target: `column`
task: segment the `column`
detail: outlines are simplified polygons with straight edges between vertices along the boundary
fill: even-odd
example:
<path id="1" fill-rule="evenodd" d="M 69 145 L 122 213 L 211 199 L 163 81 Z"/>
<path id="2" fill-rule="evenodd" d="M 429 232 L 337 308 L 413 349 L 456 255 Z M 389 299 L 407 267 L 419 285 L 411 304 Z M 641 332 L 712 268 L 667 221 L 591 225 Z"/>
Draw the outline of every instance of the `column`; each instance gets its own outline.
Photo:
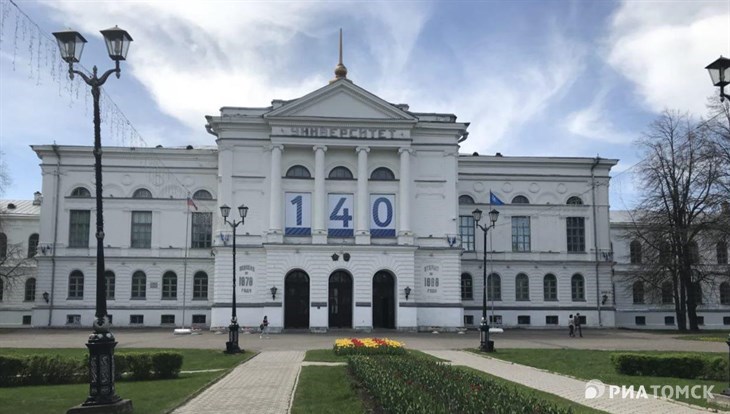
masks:
<path id="1" fill-rule="evenodd" d="M 355 233 L 356 244 L 370 244 L 368 213 L 369 198 L 368 191 L 368 152 L 371 150 L 367 147 L 358 146 L 356 150 L 358 157 L 357 182 L 356 226 Z"/>
<path id="2" fill-rule="evenodd" d="M 282 180 L 281 161 L 283 145 L 273 145 L 271 149 L 270 191 L 270 212 L 269 231 L 270 237 L 278 238 L 282 238 L 283 234 L 281 222 L 282 194 Z M 272 242 L 275 241 L 271 239 L 268 241 Z"/>
<path id="3" fill-rule="evenodd" d="M 410 155 L 412 151 L 410 148 L 399 148 L 400 162 L 399 201 L 399 221 L 398 244 L 413 244 L 413 239 L 410 224 L 410 217 L 411 213 L 410 208 L 411 183 L 410 174 Z"/>
<path id="4" fill-rule="evenodd" d="M 315 154 L 314 192 L 313 199 L 313 218 L 312 243 L 317 244 L 326 244 L 327 234 L 325 223 L 325 219 L 327 207 L 325 184 L 325 154 L 327 147 L 323 145 L 317 145 L 313 147 Z"/>

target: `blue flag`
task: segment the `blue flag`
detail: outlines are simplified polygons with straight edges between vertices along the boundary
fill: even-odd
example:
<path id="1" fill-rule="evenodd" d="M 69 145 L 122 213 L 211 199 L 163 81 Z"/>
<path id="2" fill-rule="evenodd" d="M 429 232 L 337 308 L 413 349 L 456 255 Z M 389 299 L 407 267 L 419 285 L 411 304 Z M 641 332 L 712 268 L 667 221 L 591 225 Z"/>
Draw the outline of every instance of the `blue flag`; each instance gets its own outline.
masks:
<path id="1" fill-rule="evenodd" d="M 494 194 L 493 194 L 490 189 L 490 204 L 497 205 L 504 205 L 503 201 L 502 201 Z"/>

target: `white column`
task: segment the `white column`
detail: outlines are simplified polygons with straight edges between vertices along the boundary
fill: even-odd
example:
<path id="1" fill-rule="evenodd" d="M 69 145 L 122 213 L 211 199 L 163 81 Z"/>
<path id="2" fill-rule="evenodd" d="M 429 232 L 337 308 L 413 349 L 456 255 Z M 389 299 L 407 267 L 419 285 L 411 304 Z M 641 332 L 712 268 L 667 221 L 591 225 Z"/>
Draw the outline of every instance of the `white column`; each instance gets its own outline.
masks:
<path id="1" fill-rule="evenodd" d="M 273 235 L 279 235 L 283 234 L 281 225 L 282 191 L 282 180 L 281 161 L 283 146 L 281 145 L 275 145 L 271 147 L 270 192 L 270 214 L 269 233 Z"/>
<path id="2" fill-rule="evenodd" d="M 399 244 L 413 244 L 410 223 L 410 217 L 411 213 L 410 208 L 411 181 L 410 174 L 410 155 L 412 151 L 410 148 L 399 148 L 400 160 L 400 170 L 399 193 Z"/>
<path id="3" fill-rule="evenodd" d="M 313 221 L 312 242 L 316 244 L 321 244 L 326 243 L 326 236 L 325 219 L 327 207 L 325 184 L 325 154 L 327 147 L 323 145 L 317 145 L 313 147 L 315 154 L 314 192 L 313 199 Z"/>
<path id="4" fill-rule="evenodd" d="M 358 155 L 357 184 L 356 225 L 355 232 L 356 244 L 369 244 L 370 240 L 369 236 L 368 207 L 368 152 L 371 150 L 367 147 L 360 146 L 355 148 Z"/>

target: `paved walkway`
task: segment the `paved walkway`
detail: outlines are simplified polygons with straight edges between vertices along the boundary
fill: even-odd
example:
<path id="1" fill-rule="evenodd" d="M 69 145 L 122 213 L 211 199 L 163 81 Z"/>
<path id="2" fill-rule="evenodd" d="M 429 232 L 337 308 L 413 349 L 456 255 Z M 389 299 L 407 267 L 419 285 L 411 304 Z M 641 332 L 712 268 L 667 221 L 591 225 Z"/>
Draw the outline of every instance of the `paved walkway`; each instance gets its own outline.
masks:
<path id="1" fill-rule="evenodd" d="M 602 397 L 591 399 L 585 399 L 586 381 L 552 373 L 547 371 L 523 365 L 492 358 L 483 357 L 469 352 L 461 351 L 436 350 L 426 352 L 436 357 L 451 361 L 452 365 L 463 365 L 542 391 L 557 395 L 568 400 L 609 413 L 624 414 L 634 413 L 651 414 L 707 414 L 711 411 L 700 408 L 693 408 L 687 405 L 667 400 L 650 398 L 646 399 L 634 399 L 608 398 L 608 392 L 604 393 Z"/>
<path id="2" fill-rule="evenodd" d="M 172 414 L 243 414 L 247 413 L 266 414 L 284 414 L 288 413 L 293 392 L 304 356 L 304 351 L 268 351 L 260 353 L 245 363 L 237 367 L 229 374 L 181 407 Z"/>

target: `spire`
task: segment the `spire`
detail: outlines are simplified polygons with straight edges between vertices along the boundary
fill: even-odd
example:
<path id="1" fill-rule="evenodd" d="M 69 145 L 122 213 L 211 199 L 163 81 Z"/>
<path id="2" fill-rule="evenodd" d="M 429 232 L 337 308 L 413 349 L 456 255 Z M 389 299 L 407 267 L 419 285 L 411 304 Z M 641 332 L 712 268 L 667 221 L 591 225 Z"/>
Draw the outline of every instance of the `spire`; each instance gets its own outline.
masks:
<path id="1" fill-rule="evenodd" d="M 342 30 L 340 27 L 339 38 L 339 62 L 336 67 L 334 71 L 335 77 L 330 83 L 336 82 L 338 80 L 343 79 L 347 79 L 347 68 L 343 65 L 342 36 Z"/>

